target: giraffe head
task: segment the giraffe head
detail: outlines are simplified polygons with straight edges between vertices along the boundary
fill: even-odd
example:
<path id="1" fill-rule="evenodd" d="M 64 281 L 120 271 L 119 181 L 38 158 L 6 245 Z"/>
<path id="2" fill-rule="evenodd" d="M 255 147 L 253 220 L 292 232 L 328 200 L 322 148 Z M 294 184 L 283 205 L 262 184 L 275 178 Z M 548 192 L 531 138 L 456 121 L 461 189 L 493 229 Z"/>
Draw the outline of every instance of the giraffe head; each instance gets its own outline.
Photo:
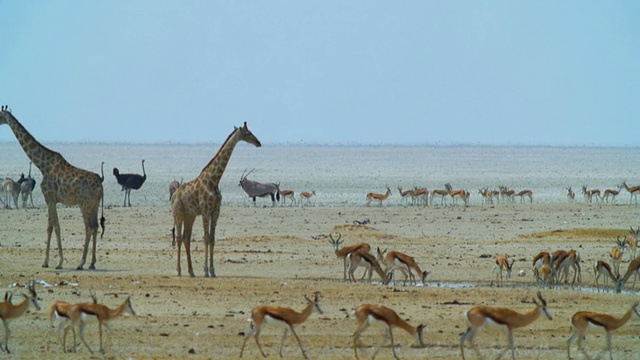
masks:
<path id="1" fill-rule="evenodd" d="M 261 147 L 261 143 L 260 142 L 253 134 L 248 128 L 246 122 L 244 122 L 244 126 L 235 129 L 238 131 L 239 139 L 240 140 L 244 141 L 257 147 Z"/>
<path id="2" fill-rule="evenodd" d="M 9 117 L 13 117 L 9 109 L 8 110 L 8 105 L 3 105 L 1 106 L 0 115 L 0 125 L 4 124 L 8 124 L 8 119 Z"/>

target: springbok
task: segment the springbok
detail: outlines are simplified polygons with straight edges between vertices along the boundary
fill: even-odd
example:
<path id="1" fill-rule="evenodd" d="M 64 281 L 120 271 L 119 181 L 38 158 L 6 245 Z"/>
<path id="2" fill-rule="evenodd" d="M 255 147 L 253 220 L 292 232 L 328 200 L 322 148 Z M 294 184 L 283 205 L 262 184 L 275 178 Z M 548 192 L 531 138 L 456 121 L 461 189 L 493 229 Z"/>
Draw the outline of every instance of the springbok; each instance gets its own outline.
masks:
<path id="1" fill-rule="evenodd" d="M 333 238 L 332 234 L 328 234 L 331 240 L 328 241 L 334 246 L 336 256 L 343 259 L 344 264 L 344 268 L 343 279 L 347 281 L 347 269 L 348 255 L 355 251 L 359 251 L 370 252 L 370 245 L 367 243 L 359 243 L 354 245 L 346 246 L 340 248 L 344 241 L 344 240 L 340 241 L 341 237 L 341 233 L 337 233 L 339 238 L 335 239 Z"/>
<path id="2" fill-rule="evenodd" d="M 286 202 L 286 199 L 289 198 L 290 200 L 291 205 L 289 206 L 292 206 L 296 204 L 295 194 L 294 190 L 287 189 L 285 190 L 281 190 L 280 192 L 282 199 L 282 206 L 284 206 Z"/>
<path id="3" fill-rule="evenodd" d="M 391 194 L 391 190 L 387 185 L 387 192 L 384 194 L 375 193 L 371 192 L 366 195 L 367 201 L 366 206 L 370 206 L 370 204 L 373 200 L 377 200 L 379 203 L 380 208 L 382 206 L 382 202 L 388 198 Z"/>
<path id="4" fill-rule="evenodd" d="M 402 201 L 404 201 L 405 205 L 407 204 L 409 198 L 413 199 L 412 200 L 412 203 L 415 202 L 414 194 L 414 190 L 410 189 L 410 190 L 403 191 L 401 187 L 398 187 L 398 190 L 401 197 Z"/>
<path id="5" fill-rule="evenodd" d="M 618 189 L 617 190 L 611 189 L 606 189 L 603 194 L 602 200 L 608 203 L 609 203 L 609 199 L 611 196 L 611 203 L 615 203 L 616 196 L 619 195 L 620 191 L 623 187 L 622 185 L 617 185 Z"/>
<path id="6" fill-rule="evenodd" d="M 636 186 L 630 187 L 626 184 L 626 180 L 624 183 L 623 181 L 623 186 L 631 195 L 630 202 L 630 206 L 633 201 L 633 200 L 635 196 L 636 201 L 635 203 L 637 207 L 637 195 L 640 191 L 640 186 Z"/>
<path id="7" fill-rule="evenodd" d="M 630 235 L 627 236 L 627 242 L 629 253 L 629 261 L 633 260 L 636 256 L 636 254 L 638 243 L 638 239 L 640 231 L 640 227 L 639 225 L 637 230 L 632 229 L 634 228 L 631 225 L 630 230 Z"/>
<path id="8" fill-rule="evenodd" d="M 310 205 L 311 203 L 311 198 L 316 195 L 315 189 L 310 192 L 301 192 L 300 195 L 301 197 L 300 201 L 300 205 L 304 205 L 302 203 L 302 198 L 306 199 L 307 205 Z"/>
<path id="9" fill-rule="evenodd" d="M 569 202 L 575 202 L 575 193 L 572 189 L 572 187 L 567 187 L 567 197 Z"/>
<path id="10" fill-rule="evenodd" d="M 252 170 L 247 173 L 243 172 L 243 173 L 239 182 L 239 186 L 246 192 L 249 197 L 253 199 L 254 205 L 256 204 L 256 197 L 264 197 L 269 195 L 272 201 L 272 205 L 275 206 L 276 200 L 280 202 L 280 195 L 279 184 L 273 183 L 261 183 L 247 179 L 248 175 L 254 170 Z"/>

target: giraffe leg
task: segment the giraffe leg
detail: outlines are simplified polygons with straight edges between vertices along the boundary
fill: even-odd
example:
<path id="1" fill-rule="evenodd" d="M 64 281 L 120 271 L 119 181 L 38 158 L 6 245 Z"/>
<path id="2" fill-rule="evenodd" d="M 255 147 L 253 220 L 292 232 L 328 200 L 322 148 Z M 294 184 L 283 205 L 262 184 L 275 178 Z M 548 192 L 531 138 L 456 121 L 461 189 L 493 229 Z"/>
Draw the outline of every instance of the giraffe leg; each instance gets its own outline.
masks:
<path id="1" fill-rule="evenodd" d="M 214 266 L 214 259 L 213 261 L 215 242 L 215 231 L 219 217 L 220 213 L 220 207 L 222 199 L 220 192 L 216 188 L 215 201 L 214 206 L 209 225 L 209 237 L 210 241 L 209 248 L 209 269 L 211 277 L 216 277 Z"/>
<path id="2" fill-rule="evenodd" d="M 210 216 L 207 212 L 202 215 L 203 226 L 204 230 L 204 235 L 203 240 L 205 247 L 204 256 L 205 254 L 204 263 L 204 276 L 209 278 L 209 264 L 208 260 L 209 254 L 209 249 L 211 245 L 210 230 Z"/>
<path id="3" fill-rule="evenodd" d="M 48 202 L 47 200 L 48 212 L 47 243 L 47 247 L 46 251 L 45 260 L 43 267 L 48 267 L 49 256 L 51 236 L 52 231 L 55 231 L 55 234 L 58 248 L 59 256 L 59 262 L 55 269 L 62 269 L 63 257 L 61 241 L 60 232 L 60 226 L 55 201 L 49 200 Z"/>
<path id="4" fill-rule="evenodd" d="M 184 235 L 183 239 L 186 253 L 187 257 L 188 272 L 191 277 L 195 277 L 193 270 L 191 258 L 190 245 L 192 234 L 193 223 L 195 219 L 190 218 L 185 220 L 184 229 Z"/>

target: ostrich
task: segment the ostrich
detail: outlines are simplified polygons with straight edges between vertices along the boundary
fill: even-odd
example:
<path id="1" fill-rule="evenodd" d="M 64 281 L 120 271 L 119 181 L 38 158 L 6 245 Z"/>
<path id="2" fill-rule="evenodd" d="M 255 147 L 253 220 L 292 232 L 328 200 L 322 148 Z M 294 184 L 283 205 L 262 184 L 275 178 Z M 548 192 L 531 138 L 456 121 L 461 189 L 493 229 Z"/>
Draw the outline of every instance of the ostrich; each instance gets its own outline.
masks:
<path id="1" fill-rule="evenodd" d="M 36 184 L 36 180 L 32 178 L 31 174 L 31 170 L 32 162 L 30 162 L 29 169 L 28 177 L 24 179 L 24 175 L 22 173 L 21 179 L 17 181 L 20 185 L 20 191 L 22 195 L 23 204 L 23 208 L 27 208 L 27 199 L 31 199 L 31 207 L 35 207 L 33 203 L 32 194 Z"/>
<path id="2" fill-rule="evenodd" d="M 143 175 L 133 174 L 120 174 L 118 169 L 116 168 L 113 169 L 113 173 L 116 178 L 118 183 L 122 186 L 122 191 L 125 191 L 125 195 L 123 204 L 123 208 L 127 206 L 127 198 L 128 200 L 128 206 L 131 207 L 130 200 L 130 191 L 140 189 L 144 183 L 146 179 L 146 175 L 144 165 L 145 160 L 143 158 L 142 163 Z"/>

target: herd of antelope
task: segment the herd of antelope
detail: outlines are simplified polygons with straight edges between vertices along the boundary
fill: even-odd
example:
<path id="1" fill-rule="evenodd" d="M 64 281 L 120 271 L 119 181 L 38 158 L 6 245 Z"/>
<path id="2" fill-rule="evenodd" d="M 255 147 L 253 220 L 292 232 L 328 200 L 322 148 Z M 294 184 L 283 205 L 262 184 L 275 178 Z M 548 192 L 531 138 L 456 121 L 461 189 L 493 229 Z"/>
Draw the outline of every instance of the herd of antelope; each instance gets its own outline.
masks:
<path id="1" fill-rule="evenodd" d="M 640 271 L 640 257 L 636 257 L 640 231 L 640 226 L 635 229 L 631 225 L 629 234 L 623 237 L 618 236 L 615 244 L 607 255 L 611 258 L 611 265 L 606 261 L 601 259 L 594 262 L 593 266 L 594 278 L 594 283 L 597 291 L 600 292 L 600 278 L 602 278 L 606 288 L 610 279 L 616 292 L 621 292 L 630 277 L 634 276 L 632 288 L 635 289 L 635 283 Z M 572 249 L 568 251 L 558 250 L 553 252 L 541 251 L 532 259 L 532 269 L 534 280 L 537 286 L 553 288 L 559 284 L 569 284 L 569 272 L 573 273 L 571 285 L 582 282 L 582 270 L 580 253 Z M 510 279 L 515 260 L 509 261 L 508 255 L 496 255 L 493 259 L 495 265 L 493 271 L 496 275 L 496 282 L 498 286 L 502 286 L 505 278 Z M 627 270 L 623 275 L 620 271 L 620 265 L 626 252 L 629 264 Z M 525 270 L 521 270 L 523 275 Z"/>

